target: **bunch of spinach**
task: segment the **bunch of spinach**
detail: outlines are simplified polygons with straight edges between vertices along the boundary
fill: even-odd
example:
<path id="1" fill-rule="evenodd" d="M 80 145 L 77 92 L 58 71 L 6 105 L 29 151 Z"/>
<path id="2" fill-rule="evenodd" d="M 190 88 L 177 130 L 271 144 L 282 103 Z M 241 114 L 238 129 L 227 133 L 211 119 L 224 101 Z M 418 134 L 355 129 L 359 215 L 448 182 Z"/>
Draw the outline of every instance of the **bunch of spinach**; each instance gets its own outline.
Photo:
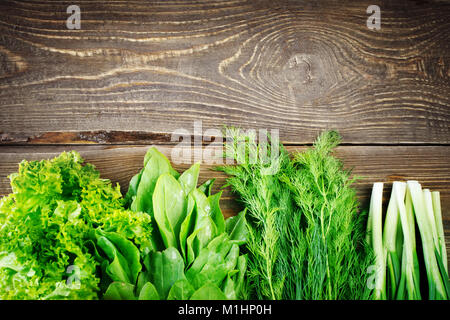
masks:
<path id="1" fill-rule="evenodd" d="M 341 161 L 332 156 L 331 152 L 339 144 L 340 138 L 336 132 L 329 131 L 320 135 L 312 148 L 304 152 L 294 153 L 292 161 L 282 144 L 273 148 L 274 141 L 257 144 L 255 136 L 243 134 L 239 129 L 228 128 L 229 142 L 226 146 L 226 156 L 237 160 L 237 164 L 217 168 L 230 176 L 227 180 L 233 191 L 239 194 L 241 200 L 247 209 L 248 241 L 246 246 L 249 252 L 249 284 L 252 297 L 260 299 L 366 299 L 370 294 L 366 286 L 367 276 L 367 268 L 372 262 L 372 256 L 364 240 L 365 222 L 365 215 L 358 213 L 358 203 L 354 190 L 351 186 L 350 172 L 344 170 Z M 272 150 L 280 150 L 278 157 L 271 154 Z"/>
<path id="2" fill-rule="evenodd" d="M 155 148 L 150 148 L 145 156 L 143 169 L 131 179 L 126 199 L 128 205 L 132 211 L 149 213 L 152 223 L 151 248 L 147 253 L 132 247 L 131 243 L 113 233 L 96 233 L 100 249 L 98 253 L 105 271 L 110 279 L 104 298 L 109 299 L 238 299 L 246 296 L 244 277 L 247 266 L 247 255 L 241 255 L 239 247 L 246 242 L 245 211 L 225 221 L 219 206 L 221 193 L 211 194 L 212 179 L 197 188 L 200 167 L 197 163 L 180 175 L 171 165 L 168 159 Z"/>

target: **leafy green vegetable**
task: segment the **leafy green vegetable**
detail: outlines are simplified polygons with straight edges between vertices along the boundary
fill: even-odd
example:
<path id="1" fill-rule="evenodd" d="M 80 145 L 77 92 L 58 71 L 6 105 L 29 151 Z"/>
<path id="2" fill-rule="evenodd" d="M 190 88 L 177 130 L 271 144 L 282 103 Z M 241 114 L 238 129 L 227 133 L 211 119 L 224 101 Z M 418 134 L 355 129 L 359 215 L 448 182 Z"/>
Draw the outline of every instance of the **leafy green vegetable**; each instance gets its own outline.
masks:
<path id="1" fill-rule="evenodd" d="M 106 272 L 111 280 L 129 283 L 136 283 L 138 275 L 142 268 L 140 261 L 140 253 L 136 246 L 131 242 L 118 234 L 111 232 L 107 233 L 100 230 L 96 230 L 97 245 L 104 251 L 110 263 L 106 268 Z"/>
<path id="2" fill-rule="evenodd" d="M 177 281 L 173 284 L 169 292 L 167 299 L 170 300 L 187 300 L 192 296 L 195 291 L 195 290 L 188 280 L 184 278 Z"/>
<path id="3" fill-rule="evenodd" d="M 140 293 L 138 299 L 141 300 L 159 300 L 159 295 L 154 285 L 150 282 L 146 282 L 140 291 Z"/>
<path id="4" fill-rule="evenodd" d="M 161 299 L 166 299 L 171 288 L 175 282 L 181 279 L 185 279 L 184 270 L 184 262 L 178 250 L 173 247 L 171 247 L 161 252 L 152 252 L 147 256 L 145 261 L 148 272 L 148 281 L 154 285 Z"/>
<path id="5" fill-rule="evenodd" d="M 237 245 L 245 244 L 247 240 L 247 229 L 245 217 L 246 209 L 237 215 L 229 218 L 225 221 L 225 229 L 230 238 L 230 240 L 234 241 Z"/>
<path id="6" fill-rule="evenodd" d="M 372 260 L 367 248 L 364 244 L 365 226 L 365 215 L 358 212 L 358 203 L 355 190 L 351 186 L 354 180 L 350 178 L 351 172 L 343 169 L 343 163 L 331 155 L 332 150 L 340 143 L 340 136 L 335 131 L 329 131 L 321 134 L 316 141 L 313 148 L 294 155 L 294 161 L 295 175 L 288 176 L 296 203 L 304 218 L 304 226 L 303 237 L 306 241 L 306 259 L 303 263 L 302 269 L 306 271 L 300 281 L 303 288 L 300 297 L 307 299 L 367 299 L 369 292 L 366 285 L 367 275 L 366 271 Z"/>
<path id="7" fill-rule="evenodd" d="M 224 219 L 223 214 L 220 208 L 220 200 L 222 193 L 223 192 L 219 192 L 219 193 L 212 195 L 210 195 L 207 199 L 210 209 L 210 215 L 212 220 L 217 228 L 216 233 L 219 234 L 223 233 L 225 230 L 225 224 L 226 224 Z"/>
<path id="8" fill-rule="evenodd" d="M 206 181 L 202 184 L 197 188 L 207 196 L 210 196 L 212 193 L 212 187 L 215 181 L 215 179 L 210 179 Z"/>
<path id="9" fill-rule="evenodd" d="M 181 226 L 186 210 L 186 201 L 185 194 L 181 185 L 174 177 L 167 173 L 162 175 L 161 175 L 156 184 L 152 198 L 153 198 L 153 212 L 154 218 L 157 223 L 165 247 L 172 247 L 176 248 L 179 247 L 179 234 Z"/>
<path id="10" fill-rule="evenodd" d="M 218 286 L 222 283 L 228 273 L 232 272 L 237 264 L 237 260 L 239 255 L 239 249 L 237 245 L 230 242 L 227 235 L 223 233 L 212 240 L 208 245 L 208 246 L 202 249 L 199 255 L 194 262 L 186 272 L 186 277 L 195 288 L 200 288 L 204 283 L 209 282 L 213 283 Z"/>
<path id="11" fill-rule="evenodd" d="M 190 298 L 192 300 L 227 300 L 227 295 L 226 297 L 222 290 L 215 285 L 210 283 L 207 283 L 196 291 L 194 292 Z"/>
<path id="12" fill-rule="evenodd" d="M 123 199 L 118 185 L 113 187 L 109 180 L 101 179 L 98 173 L 91 164 L 83 165 L 83 160 L 79 154 L 74 152 L 64 152 L 54 159 L 38 161 L 21 161 L 18 172 L 10 175 L 12 193 L 0 200 L 0 299 L 97 299 L 101 291 L 102 284 L 98 270 L 102 268 L 112 276 L 132 281 L 138 271 L 136 263 L 125 267 L 124 259 L 131 259 L 130 255 L 140 254 L 136 250 L 132 250 L 124 241 L 132 242 L 140 247 L 143 253 L 147 253 L 150 249 L 149 237 L 151 232 L 150 215 L 123 209 Z M 110 265 L 97 259 L 98 254 L 95 234 L 101 239 L 100 247 L 108 252 L 108 256 L 114 264 Z M 120 242 L 113 234 L 122 235 Z"/>
<path id="13" fill-rule="evenodd" d="M 220 201 L 221 193 L 211 194 L 213 180 L 209 180 L 197 188 L 200 166 L 197 162 L 181 175 L 172 168 L 166 157 L 152 147 L 147 153 L 144 160 L 144 169 L 130 181 L 130 186 L 126 198 L 131 210 L 143 210 L 152 218 L 153 226 L 151 238 L 152 250 L 143 255 L 141 260 L 142 270 L 136 280 L 117 279 L 132 286 L 120 286 L 112 282 L 108 298 L 127 297 L 131 299 L 237 299 L 244 296 L 246 287 L 243 279 L 247 268 L 246 256 L 240 254 L 239 245 L 244 244 L 246 239 L 245 212 L 241 213 L 229 222 L 225 220 L 220 209 Z M 121 265 L 123 270 L 132 263 L 133 259 L 125 259 Z M 121 288 L 127 292 L 117 291 Z M 131 287 L 133 295 L 129 295 Z M 120 274 L 120 269 L 116 270 Z"/>
<path id="14" fill-rule="evenodd" d="M 178 181 L 181 185 L 185 193 L 185 195 L 187 195 L 197 187 L 198 178 L 200 170 L 200 164 L 196 163 L 183 173 L 178 179 Z"/>
<path id="15" fill-rule="evenodd" d="M 120 282 L 113 282 L 108 288 L 103 297 L 106 300 L 133 300 L 135 299 L 134 290 L 134 286 L 128 283 Z"/>

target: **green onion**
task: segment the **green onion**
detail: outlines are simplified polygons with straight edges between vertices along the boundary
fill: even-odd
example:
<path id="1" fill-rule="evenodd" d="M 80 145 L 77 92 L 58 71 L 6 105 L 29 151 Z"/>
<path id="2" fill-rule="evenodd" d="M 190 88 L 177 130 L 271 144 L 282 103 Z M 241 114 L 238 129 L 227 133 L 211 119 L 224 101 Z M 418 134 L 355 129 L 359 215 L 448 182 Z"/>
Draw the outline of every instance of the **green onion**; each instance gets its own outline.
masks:
<path id="1" fill-rule="evenodd" d="M 438 235 L 438 240 L 440 247 L 441 260 L 442 260 L 445 270 L 448 274 L 448 268 L 447 253 L 445 241 L 443 225 L 442 221 L 442 217 L 440 201 L 440 193 L 437 191 L 433 191 L 435 192 L 431 192 L 433 209 L 434 209 L 434 218 L 435 218 Z"/>
<path id="2" fill-rule="evenodd" d="M 440 253 L 440 248 L 436 248 L 436 240 L 437 238 L 435 225 L 434 214 L 431 218 L 429 203 L 432 198 L 428 199 L 428 192 L 422 190 L 421 185 L 415 181 L 408 181 L 407 184 L 410 191 L 414 210 L 422 241 L 423 251 L 428 282 L 429 292 L 428 292 L 430 300 L 439 299 L 448 299 L 447 294 L 445 289 L 444 280 L 440 272 L 437 259 L 436 250 Z"/>
<path id="3" fill-rule="evenodd" d="M 368 235 L 371 237 L 369 242 L 372 246 L 374 250 L 376 271 L 375 286 L 373 294 L 373 298 L 377 300 L 386 299 L 386 294 L 385 281 L 386 275 L 385 252 L 383 247 L 382 230 L 382 205 L 383 183 L 377 182 L 373 184 L 369 213 Z"/>
<path id="4" fill-rule="evenodd" d="M 397 204 L 401 222 L 403 235 L 403 243 L 402 268 L 400 281 L 395 298 L 401 300 L 405 299 L 412 300 L 421 299 L 420 288 L 419 266 L 417 257 L 415 235 L 414 218 L 412 209 L 411 194 L 406 192 L 406 184 L 403 182 L 394 182 L 393 186 L 393 192 L 395 195 L 395 200 Z"/>
<path id="5" fill-rule="evenodd" d="M 402 250 L 398 251 L 398 245 L 397 241 L 402 241 L 401 235 L 399 216 L 397 202 L 395 195 L 398 188 L 392 188 L 391 198 L 387 209 L 383 232 L 383 240 L 386 257 L 387 273 L 386 275 L 387 279 L 387 297 L 390 298 L 394 297 L 400 280 L 400 260 L 399 251 L 401 255 Z M 402 186 L 401 190 L 403 198 L 405 196 L 406 186 Z"/>
<path id="6" fill-rule="evenodd" d="M 387 273 L 387 289 L 386 296 L 390 299 L 395 296 L 400 281 L 401 267 L 401 256 L 402 251 L 400 246 L 402 241 L 401 224 L 400 225 L 396 193 L 400 193 L 399 197 L 404 198 L 406 189 L 405 183 L 395 182 L 392 191 L 386 214 L 383 233 L 384 250 L 386 255 Z"/>
<path id="7" fill-rule="evenodd" d="M 425 298 L 432 299 L 450 299 L 450 286 L 448 278 L 448 267 L 439 192 L 432 192 L 428 189 L 423 189 L 418 181 L 393 182 L 391 196 L 389 201 L 383 226 L 382 203 L 383 183 L 379 182 L 374 184 L 370 203 L 367 237 L 368 243 L 372 246 L 375 256 L 376 270 L 375 287 L 372 295 L 373 299 L 404 299 L 413 300 Z M 424 270 L 419 270 L 419 260 L 416 248 L 416 222 L 418 227 L 423 251 Z M 420 271 L 423 271 L 428 283 L 428 290 L 420 287 Z"/>

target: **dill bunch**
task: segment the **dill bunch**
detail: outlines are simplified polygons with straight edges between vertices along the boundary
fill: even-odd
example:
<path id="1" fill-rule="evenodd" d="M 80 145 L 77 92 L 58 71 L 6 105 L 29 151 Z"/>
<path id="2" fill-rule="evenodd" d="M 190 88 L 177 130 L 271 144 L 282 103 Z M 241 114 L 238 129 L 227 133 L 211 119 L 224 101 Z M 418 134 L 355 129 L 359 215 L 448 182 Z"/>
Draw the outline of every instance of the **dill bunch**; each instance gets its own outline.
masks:
<path id="1" fill-rule="evenodd" d="M 270 143 L 266 145 L 256 143 L 256 137 L 251 134 L 245 135 L 235 128 L 227 128 L 227 136 L 232 142 L 226 144 L 225 157 L 235 159 L 238 165 L 224 166 L 216 168 L 228 174 L 227 185 L 231 187 L 232 191 L 239 194 L 239 198 L 248 210 L 247 221 L 248 234 L 246 247 L 249 254 L 247 274 L 250 296 L 259 299 L 266 299 L 277 300 L 282 299 L 286 276 L 282 271 L 282 265 L 288 265 L 283 245 L 284 238 L 279 237 L 284 234 L 286 220 L 279 217 L 290 215 L 292 202 L 289 189 L 283 187 L 278 175 L 270 173 L 283 171 L 286 166 L 290 166 L 290 160 L 286 151 L 282 148 L 280 156 L 268 164 L 265 157 L 271 157 L 271 148 L 267 148 Z"/>
<path id="2" fill-rule="evenodd" d="M 301 212 L 303 219 L 299 237 L 306 243 L 305 259 L 301 262 L 301 291 L 297 293 L 300 298 L 309 300 L 324 299 L 368 299 L 370 290 L 366 287 L 367 269 L 373 262 L 368 247 L 365 243 L 365 225 L 366 215 L 359 212 L 359 203 L 352 185 L 356 178 L 351 178 L 351 172 L 343 169 L 343 162 L 332 156 L 332 150 L 340 143 L 340 135 L 334 131 L 328 131 L 321 134 L 316 141 L 313 147 L 304 152 L 298 152 L 294 154 L 292 163 L 294 170 L 284 175 L 282 179 L 291 190 L 296 204 Z"/>
<path id="3" fill-rule="evenodd" d="M 304 152 L 294 153 L 292 161 L 284 147 L 277 142 L 272 141 L 256 143 L 256 136 L 249 134 L 243 134 L 239 129 L 228 129 L 227 133 L 232 142 L 226 144 L 226 156 L 235 159 L 238 165 L 224 166 L 217 168 L 229 175 L 227 182 L 248 210 L 248 236 L 247 249 L 249 253 L 248 281 L 252 297 L 259 299 L 367 299 L 370 295 L 366 285 L 367 279 L 367 268 L 372 262 L 371 254 L 365 242 L 365 214 L 359 214 L 357 196 L 351 186 L 354 180 L 350 178 L 350 171 L 344 170 L 342 162 L 332 156 L 331 152 L 340 143 L 340 137 L 337 132 L 329 131 L 319 136 L 313 147 Z M 278 155 L 272 154 L 276 142 L 277 148 Z"/>

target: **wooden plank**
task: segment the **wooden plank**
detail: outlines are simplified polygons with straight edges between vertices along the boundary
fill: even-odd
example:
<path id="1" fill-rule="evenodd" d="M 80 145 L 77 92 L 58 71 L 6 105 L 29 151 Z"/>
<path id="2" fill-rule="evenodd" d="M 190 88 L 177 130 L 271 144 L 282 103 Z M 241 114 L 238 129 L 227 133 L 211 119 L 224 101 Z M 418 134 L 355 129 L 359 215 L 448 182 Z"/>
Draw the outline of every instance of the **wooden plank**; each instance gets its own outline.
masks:
<path id="1" fill-rule="evenodd" d="M 353 174 L 362 178 L 354 184 L 363 203 L 369 197 L 371 184 L 378 181 L 385 182 L 388 187 L 392 181 L 413 179 L 419 181 L 427 188 L 440 191 L 443 200 L 442 207 L 444 212 L 450 211 L 450 160 L 450 147 L 444 146 L 398 146 L 394 147 L 380 146 L 341 146 L 335 152 L 336 156 L 342 159 L 347 169 L 353 168 Z M 124 193 L 126 192 L 130 178 L 141 169 L 143 158 L 149 146 L 95 146 L 6 146 L 0 147 L 0 195 L 4 195 L 10 192 L 8 175 L 17 170 L 18 164 L 22 159 L 33 160 L 38 160 L 51 158 L 63 151 L 76 150 L 89 162 L 95 165 L 104 177 L 120 184 Z M 173 160 L 175 146 L 161 145 L 156 147 L 171 160 L 175 168 L 181 172 L 189 167 L 194 161 L 198 150 L 192 150 L 191 158 L 184 158 L 182 163 Z M 218 191 L 220 186 L 225 183 L 225 177 L 223 173 L 212 170 L 217 164 L 209 164 L 206 160 L 202 160 L 201 181 L 211 178 L 218 178 L 214 190 Z M 307 147 L 288 146 L 289 153 L 303 150 Z M 214 146 L 213 153 L 218 155 L 222 149 Z M 226 192 L 226 201 L 231 200 L 230 194 Z M 199 151 L 206 154 L 206 147 Z M 388 196 L 389 186 L 385 192 Z"/>
<path id="2" fill-rule="evenodd" d="M 118 144 L 168 142 L 171 132 L 179 128 L 192 129 L 194 120 L 202 120 L 204 129 L 219 128 L 224 124 L 253 128 L 279 128 L 282 141 L 294 144 L 311 143 L 320 131 L 333 128 L 339 130 L 346 144 L 450 144 L 449 61 L 450 5 L 447 1 L 375 1 L 381 8 L 381 30 L 368 30 L 366 9 L 374 1 L 291 1 L 287 0 L 161 1 L 78 1 L 81 11 L 81 30 L 68 30 L 65 25 L 68 15 L 65 10 L 73 1 L 19 1 L 5 0 L 0 2 L 0 138 L 2 144 L 63 143 L 113 143 Z"/>
<path id="3" fill-rule="evenodd" d="M 336 149 L 336 156 L 343 160 L 346 168 L 353 168 L 353 174 L 365 177 L 355 184 L 362 208 L 367 208 L 372 183 L 378 181 L 386 182 L 385 195 L 385 203 L 390 191 L 391 181 L 413 179 L 420 181 L 424 187 L 441 192 L 441 197 L 445 235 L 450 258 L 450 160 L 450 147 L 429 146 L 421 147 L 395 147 L 373 146 L 364 147 L 358 146 L 343 146 Z M 9 182 L 7 175 L 17 170 L 17 163 L 23 159 L 34 160 L 51 158 L 63 151 L 78 150 L 87 162 L 93 163 L 99 170 L 104 178 L 120 183 L 123 193 L 127 191 L 128 182 L 134 174 L 138 172 L 142 166 L 142 161 L 148 146 L 66 146 L 10 147 L 2 146 L 0 150 L 0 195 L 4 195 L 10 192 Z M 214 189 L 216 193 L 225 183 L 225 177 L 223 173 L 211 170 L 214 165 L 207 165 L 203 163 L 200 175 L 200 182 L 213 178 L 217 179 Z M 236 214 L 242 207 L 237 202 L 227 187 L 221 201 L 221 207 L 226 217 Z M 171 159 L 174 146 L 158 146 L 158 149 Z M 173 166 L 180 172 L 188 168 L 191 163 L 184 163 Z M 293 152 L 304 149 L 304 147 L 288 147 L 289 151 Z M 221 148 L 215 148 L 214 152 L 220 153 Z M 192 164 L 194 157 L 194 152 L 191 160 Z"/>

